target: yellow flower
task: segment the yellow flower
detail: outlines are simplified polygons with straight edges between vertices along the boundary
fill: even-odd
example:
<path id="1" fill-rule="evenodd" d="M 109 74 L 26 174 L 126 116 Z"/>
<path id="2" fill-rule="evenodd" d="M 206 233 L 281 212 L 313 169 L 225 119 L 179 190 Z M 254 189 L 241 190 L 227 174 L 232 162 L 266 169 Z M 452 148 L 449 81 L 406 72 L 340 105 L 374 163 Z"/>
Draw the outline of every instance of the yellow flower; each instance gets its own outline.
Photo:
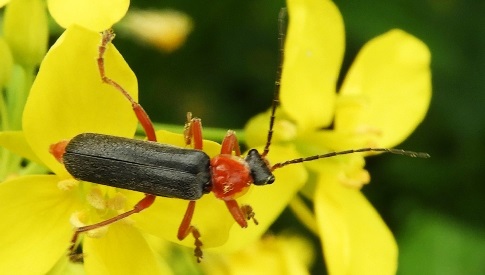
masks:
<path id="1" fill-rule="evenodd" d="M 2 245 L 0 252 L 0 273 L 15 269 L 18 273 L 45 273 L 62 257 L 66 257 L 67 251 L 73 231 L 71 227 L 98 222 L 130 209 L 142 198 L 144 194 L 74 180 L 49 152 L 50 145 L 84 132 L 94 132 L 129 137 L 133 137 L 137 122 L 129 102 L 112 87 L 101 82 L 96 61 L 100 39 L 99 34 L 74 25 L 68 28 L 46 55 L 30 93 L 23 116 L 23 132 L 8 132 L 0 134 L 0 143 L 15 152 L 48 167 L 55 175 L 36 175 L 15 177 L 0 184 L 0 220 L 0 241 Z M 142 233 L 147 233 L 192 247 L 194 242 L 190 235 L 182 243 L 175 238 L 188 202 L 180 199 L 157 198 L 154 205 L 141 213 L 101 229 L 86 233 L 83 243 L 84 263 L 86 271 L 119 273 L 133 271 L 145 273 L 160 271 L 160 266 Z M 247 202 L 252 205 L 260 222 L 259 226 L 250 225 L 248 229 L 242 230 L 235 222 L 222 201 L 209 194 L 198 200 L 192 224 L 198 228 L 202 236 L 203 249 L 227 244 L 221 251 L 239 248 L 259 238 L 284 208 L 288 201 L 303 184 L 302 167 L 292 167 L 279 173 L 284 179 L 294 173 L 291 184 L 271 186 L 250 191 L 238 201 L 241 205 Z M 107 75 L 118 81 L 137 99 L 137 85 L 135 76 L 116 49 L 111 45 L 105 55 Z M 183 146 L 183 135 L 158 131 L 159 142 Z M 204 140 L 204 149 L 211 157 L 219 153 L 221 145 Z M 280 159 L 297 155 L 292 148 L 282 148 L 272 159 Z M 24 264 L 27 259 L 36 259 L 29 265 Z"/>
<path id="2" fill-rule="evenodd" d="M 149 43 L 161 50 L 167 52 L 171 52 L 179 48 L 185 41 L 192 28 L 192 20 L 188 15 L 178 11 L 172 10 L 162 10 L 158 11 L 154 10 L 136 11 L 136 10 L 128 13 L 124 20 L 121 22 L 120 26 L 128 32 L 137 40 L 147 43 Z"/>
<path id="3" fill-rule="evenodd" d="M 0 265 L 0 273 L 16 270 L 19 274 L 32 273 L 45 273 L 62 257 L 66 257 L 66 250 L 73 232 L 69 220 L 73 214 L 87 208 L 86 193 L 90 192 L 91 186 L 83 183 L 71 185 L 65 180 L 70 178 L 64 168 L 52 158 L 48 151 L 49 145 L 63 139 L 68 139 L 81 132 L 97 132 L 132 137 L 137 123 L 130 106 L 122 97 L 114 95 L 109 86 L 101 83 L 97 70 L 95 58 L 100 39 L 99 34 L 74 27 L 67 30 L 49 52 L 43 62 L 26 105 L 23 120 L 24 133 L 16 133 L 26 144 L 18 142 L 12 146 L 17 146 L 16 152 L 25 152 L 24 156 L 36 159 L 51 169 L 56 175 L 37 175 L 17 177 L 0 184 L 1 216 L 2 222 L 0 226 L 2 248 L 0 254 L 3 259 Z M 142 262 L 149 268 L 157 265 L 145 241 L 138 241 L 141 237 L 137 230 L 121 223 L 111 227 L 107 239 L 121 230 L 127 237 L 126 241 L 115 242 L 130 247 L 126 249 L 114 249 L 109 257 L 117 258 L 131 249 L 130 245 L 137 241 L 134 247 L 145 247 L 136 253 L 141 257 L 126 262 Z M 115 48 L 110 48 L 107 54 L 109 61 L 106 68 L 131 91 L 137 91 L 136 78 Z M 102 266 L 96 265 L 94 253 L 92 259 L 86 261 L 86 270 L 103 270 Z M 106 260 L 104 270 L 114 270 L 120 265 Z M 29 258 L 30 265 L 24 265 Z M 110 198 L 109 190 L 104 190 Z M 21 147 L 30 149 L 17 150 Z"/>
<path id="4" fill-rule="evenodd" d="M 236 252 L 227 254 L 219 254 L 207 253 L 206 261 L 200 264 L 201 269 L 207 274 L 216 275 L 224 275 L 229 274 L 233 275 L 242 274 L 256 274 L 299 275 L 310 274 L 309 269 L 314 259 L 314 251 L 310 242 L 300 236 L 284 233 L 277 236 L 269 235 L 265 236 L 260 240 Z"/>
<path id="5" fill-rule="evenodd" d="M 343 21 L 337 8 L 331 1 L 313 0 L 288 0 L 289 24 L 285 47 L 285 58 L 281 84 L 281 109 L 277 114 L 275 127 L 274 144 L 296 147 L 301 157 L 348 149 L 367 147 L 392 147 L 404 140 L 424 118 L 431 97 L 430 54 L 423 42 L 400 30 L 392 30 L 372 40 L 365 45 L 355 60 L 337 93 L 337 83 L 344 50 L 344 32 Z M 397 267 L 397 245 L 391 233 L 376 211 L 360 192 L 361 187 L 370 181 L 369 173 L 363 169 L 365 162 L 361 153 L 305 163 L 311 179 L 300 193 L 314 201 L 317 225 L 313 228 L 320 235 L 329 274 L 393 274 Z M 263 145 L 266 137 L 260 133 L 267 126 L 268 112 L 252 119 L 246 127 L 247 140 L 250 146 Z M 274 185 L 281 185 L 282 181 L 278 178 Z M 278 162 L 270 158 L 272 163 Z"/>

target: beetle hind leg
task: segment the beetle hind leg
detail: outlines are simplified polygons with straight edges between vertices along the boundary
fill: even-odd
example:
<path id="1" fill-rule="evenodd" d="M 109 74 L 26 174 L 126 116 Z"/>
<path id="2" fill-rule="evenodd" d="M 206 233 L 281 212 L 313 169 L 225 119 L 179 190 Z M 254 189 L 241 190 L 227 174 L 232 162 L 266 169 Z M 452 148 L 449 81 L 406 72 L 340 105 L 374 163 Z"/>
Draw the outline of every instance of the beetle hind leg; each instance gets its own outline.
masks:
<path id="1" fill-rule="evenodd" d="M 195 240 L 194 243 L 195 247 L 194 251 L 194 255 L 197 259 L 198 264 L 203 257 L 203 253 L 201 248 L 203 244 L 200 239 L 201 235 L 197 228 L 191 225 L 191 222 L 195 208 L 195 201 L 190 201 L 183 219 L 179 228 L 177 236 L 179 240 L 183 240 L 190 234 L 192 234 Z"/>

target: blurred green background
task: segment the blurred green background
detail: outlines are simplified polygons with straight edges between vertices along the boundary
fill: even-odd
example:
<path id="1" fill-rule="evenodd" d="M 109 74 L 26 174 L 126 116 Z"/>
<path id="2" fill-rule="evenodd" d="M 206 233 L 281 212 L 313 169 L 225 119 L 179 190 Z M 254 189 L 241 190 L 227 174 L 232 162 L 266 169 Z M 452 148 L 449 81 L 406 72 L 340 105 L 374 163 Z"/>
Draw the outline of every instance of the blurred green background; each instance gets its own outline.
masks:
<path id="1" fill-rule="evenodd" d="M 362 45 L 372 38 L 393 28 L 400 28 L 418 37 L 428 45 L 432 54 L 433 98 L 426 119 L 406 142 L 398 147 L 431 153 L 432 159 L 419 160 L 396 156 L 381 156 L 368 160 L 368 167 L 372 176 L 371 184 L 363 190 L 395 234 L 400 248 L 399 274 L 485 274 L 485 180 L 481 174 L 485 161 L 485 40 L 485 1 L 432 0 L 350 1 L 337 0 L 336 4 L 342 12 L 346 28 L 347 41 L 343 75 Z M 128 37 L 119 35 L 115 43 L 138 77 L 141 102 L 155 122 L 183 125 L 187 110 L 204 119 L 204 126 L 228 129 L 241 129 L 249 118 L 269 107 L 273 91 L 277 62 L 277 14 L 284 1 L 215 1 L 211 2 L 182 0 L 142 1 L 132 1 L 132 8 L 176 9 L 188 14 L 193 20 L 194 28 L 187 41 L 180 49 L 169 55 L 147 45 L 135 43 Z M 291 226 L 292 214 L 287 210 L 271 230 L 278 231 Z M 320 274 L 324 264 L 316 263 L 314 274 Z M 299 228 L 303 234 L 311 234 Z M 317 242 L 314 247 L 321 249 Z"/>

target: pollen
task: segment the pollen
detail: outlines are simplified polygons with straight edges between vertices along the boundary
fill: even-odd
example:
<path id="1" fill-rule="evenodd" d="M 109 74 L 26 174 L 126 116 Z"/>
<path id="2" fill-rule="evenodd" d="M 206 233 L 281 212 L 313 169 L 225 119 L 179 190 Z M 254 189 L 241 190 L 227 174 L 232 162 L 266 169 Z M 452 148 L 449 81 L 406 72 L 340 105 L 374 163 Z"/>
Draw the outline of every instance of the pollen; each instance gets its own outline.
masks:
<path id="1" fill-rule="evenodd" d="M 78 212 L 74 212 L 70 217 L 70 223 L 75 227 L 82 227 L 86 225 L 83 221 L 86 220 L 87 216 L 85 212 L 83 211 L 76 211 Z"/>
<path id="2" fill-rule="evenodd" d="M 369 183 L 370 181 L 370 175 L 368 171 L 363 169 L 358 170 L 360 171 L 347 172 L 343 172 L 339 174 L 339 179 L 340 183 L 341 183 L 347 187 L 357 189 L 361 189 L 364 185 Z"/>
<path id="3" fill-rule="evenodd" d="M 101 227 L 87 231 L 85 234 L 89 237 L 94 238 L 100 238 L 105 236 L 108 231 L 109 226 L 103 226 Z"/>
<path id="4" fill-rule="evenodd" d="M 65 191 L 69 191 L 75 188 L 79 185 L 79 181 L 75 179 L 67 179 L 59 181 L 57 185 L 60 190 Z"/>
<path id="5" fill-rule="evenodd" d="M 87 195 L 86 198 L 89 204 L 93 207 L 99 210 L 103 210 L 107 208 L 107 202 L 102 192 L 99 188 L 95 187 L 91 189 Z"/>
<path id="6" fill-rule="evenodd" d="M 114 210 L 119 211 L 124 209 L 127 201 L 126 196 L 119 192 L 117 192 L 113 197 L 107 200 L 107 207 Z"/>

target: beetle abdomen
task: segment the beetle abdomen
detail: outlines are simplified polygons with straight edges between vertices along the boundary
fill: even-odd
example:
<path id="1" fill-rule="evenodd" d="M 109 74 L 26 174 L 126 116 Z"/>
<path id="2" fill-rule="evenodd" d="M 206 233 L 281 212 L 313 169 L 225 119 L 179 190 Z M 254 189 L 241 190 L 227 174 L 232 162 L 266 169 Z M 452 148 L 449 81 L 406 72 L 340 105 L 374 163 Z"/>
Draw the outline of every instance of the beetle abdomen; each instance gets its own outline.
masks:
<path id="1" fill-rule="evenodd" d="M 83 133 L 73 138 L 66 147 L 63 157 L 64 164 L 69 173 L 75 178 L 80 180 L 152 194 L 158 196 L 178 198 L 188 200 L 196 200 L 209 191 L 211 182 L 210 167 L 210 160 L 206 153 L 199 150 L 188 149 L 152 142 L 99 134 Z"/>

